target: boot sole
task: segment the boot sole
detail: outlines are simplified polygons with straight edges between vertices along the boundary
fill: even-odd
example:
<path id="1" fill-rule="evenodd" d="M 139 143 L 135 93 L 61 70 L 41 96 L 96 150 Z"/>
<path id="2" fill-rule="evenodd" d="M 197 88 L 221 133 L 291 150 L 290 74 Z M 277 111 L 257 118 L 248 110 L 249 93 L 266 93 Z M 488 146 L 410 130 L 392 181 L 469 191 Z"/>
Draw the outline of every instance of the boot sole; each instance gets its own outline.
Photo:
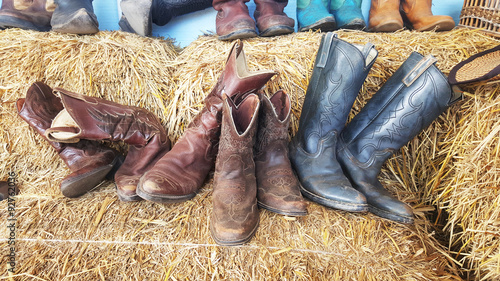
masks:
<path id="1" fill-rule="evenodd" d="M 388 212 L 384 210 L 375 207 L 371 205 L 368 206 L 368 211 L 382 218 L 401 223 L 406 224 L 413 224 L 414 220 L 413 217 L 410 217 L 398 215 L 394 213 Z"/>
<path id="2" fill-rule="evenodd" d="M 110 164 L 100 167 L 85 174 L 62 181 L 60 188 L 63 195 L 69 198 L 75 198 L 81 196 L 90 191 L 96 188 L 98 184 L 104 181 L 109 173 L 119 161 L 118 156 Z"/>
<path id="3" fill-rule="evenodd" d="M 164 204 L 184 202 L 189 200 L 195 197 L 197 193 L 195 193 L 184 195 L 159 195 L 151 194 L 146 192 L 141 189 L 142 183 L 142 178 L 139 182 L 138 187 L 136 191 L 137 195 L 141 198 L 152 202 L 160 203 Z"/>
<path id="4" fill-rule="evenodd" d="M 293 212 L 277 209 L 260 202 L 259 200 L 258 202 L 258 206 L 269 211 L 282 215 L 289 216 L 303 216 L 307 215 L 307 212 Z"/>
<path id="5" fill-rule="evenodd" d="M 30 22 L 11 16 L 7 15 L 0 15 L 0 30 L 6 29 L 9 28 L 20 28 L 26 30 L 34 30 L 42 32 L 50 31 L 51 27 L 40 27 L 35 25 Z"/>
<path id="6" fill-rule="evenodd" d="M 323 32 L 333 31 L 336 30 L 336 23 L 334 19 L 333 20 L 328 18 L 321 20 L 311 25 L 303 27 L 298 30 L 301 32 L 305 32 L 311 30 L 313 31 L 320 30 Z"/>
<path id="7" fill-rule="evenodd" d="M 218 239 L 214 234 L 213 224 L 214 223 L 210 222 L 210 228 L 211 236 L 218 245 L 225 246 L 238 246 L 246 243 L 251 240 L 254 236 L 257 230 L 259 225 L 259 221 L 258 220 L 254 228 L 249 234 L 248 236 L 242 239 L 238 240 L 229 241 Z"/>
<path id="8" fill-rule="evenodd" d="M 356 19 L 342 26 L 339 26 L 338 29 L 342 29 L 357 30 L 362 30 L 366 29 L 366 25 L 364 21 L 365 20 L 357 19 Z"/>
<path id="9" fill-rule="evenodd" d="M 257 37 L 258 35 L 256 31 L 252 29 L 242 29 L 244 30 L 240 30 L 224 35 L 218 36 L 218 39 L 222 41 L 226 41 L 238 39 L 243 39 Z"/>
<path id="10" fill-rule="evenodd" d="M 369 29 L 370 32 L 394 32 L 398 30 L 403 29 L 404 27 L 403 23 L 400 22 L 396 20 L 392 20 L 392 21 L 385 22 Z"/>
<path id="11" fill-rule="evenodd" d="M 301 186 L 300 188 L 303 195 L 310 200 L 321 205 L 331 208 L 341 210 L 352 212 L 367 212 L 369 208 L 368 204 L 357 204 L 339 201 L 326 198 L 317 195 L 309 191 Z"/>
<path id="12" fill-rule="evenodd" d="M 294 32 L 294 28 L 289 26 L 283 25 L 279 25 L 277 26 L 273 26 L 261 32 L 260 33 L 259 35 L 263 37 L 268 37 L 282 35 L 290 34 Z"/>
<path id="13" fill-rule="evenodd" d="M 136 194 L 137 195 L 126 195 L 121 191 L 117 188 L 116 183 L 115 185 L 117 192 L 117 194 L 119 198 L 119 200 L 123 202 L 127 202 L 142 201 L 142 198 Z"/>

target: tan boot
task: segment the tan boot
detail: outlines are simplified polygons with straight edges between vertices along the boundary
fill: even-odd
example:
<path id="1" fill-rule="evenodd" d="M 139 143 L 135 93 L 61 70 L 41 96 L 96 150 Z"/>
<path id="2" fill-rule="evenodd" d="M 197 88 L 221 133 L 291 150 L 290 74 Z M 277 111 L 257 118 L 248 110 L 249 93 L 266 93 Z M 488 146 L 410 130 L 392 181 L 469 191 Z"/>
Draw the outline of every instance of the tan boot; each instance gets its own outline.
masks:
<path id="1" fill-rule="evenodd" d="M 291 102 L 289 96 L 284 92 L 280 90 L 270 98 L 262 94 L 258 130 L 254 153 L 258 191 L 257 193 L 258 203 L 260 207 L 279 214 L 291 216 L 302 216 L 307 214 L 307 204 L 303 198 L 300 191 L 300 184 L 293 171 L 288 156 L 288 133 L 291 109 Z"/>
<path id="2" fill-rule="evenodd" d="M 257 190 L 255 172 L 255 166 L 253 158 L 253 149 L 257 127 L 257 122 L 260 103 L 258 95 L 250 94 L 237 106 L 227 97 L 224 102 L 220 146 L 216 164 L 213 188 L 213 212 L 210 225 L 211 235 L 217 244 L 228 246 L 244 244 L 251 239 L 257 229 L 259 220 L 259 212 L 257 202 Z"/>
<path id="3" fill-rule="evenodd" d="M 369 31 L 376 32 L 393 32 L 400 29 L 404 28 L 403 20 L 400 13 L 400 0 L 372 0 L 369 15 Z"/>
<path id="4" fill-rule="evenodd" d="M 452 17 L 448 16 L 438 15 L 433 15 L 431 10 L 432 0 L 401 0 L 401 15 L 405 18 L 405 22 L 409 25 L 414 29 L 418 31 L 428 31 L 432 30 L 439 31 L 447 31 L 452 29 L 455 27 L 455 23 Z"/>

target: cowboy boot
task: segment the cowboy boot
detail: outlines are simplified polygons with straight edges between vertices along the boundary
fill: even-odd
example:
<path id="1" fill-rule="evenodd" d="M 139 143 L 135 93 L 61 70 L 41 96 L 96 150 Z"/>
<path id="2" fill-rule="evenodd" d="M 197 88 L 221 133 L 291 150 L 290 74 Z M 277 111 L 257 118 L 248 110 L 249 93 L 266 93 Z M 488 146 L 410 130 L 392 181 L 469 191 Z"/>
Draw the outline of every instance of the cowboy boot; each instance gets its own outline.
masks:
<path id="1" fill-rule="evenodd" d="M 362 0 L 331 0 L 330 5 L 330 11 L 335 18 L 336 24 L 338 29 L 352 29 L 361 30 L 366 28 L 366 24 L 361 10 L 361 6 Z"/>
<path id="2" fill-rule="evenodd" d="M 259 35 L 264 37 L 268 36 L 272 36 L 288 34 L 294 32 L 295 21 L 284 13 L 284 8 L 288 5 L 288 0 L 255 0 L 256 8 L 254 15 L 259 31 Z"/>
<path id="3" fill-rule="evenodd" d="M 329 5 L 324 1 L 328 0 L 297 0 L 297 11 L 298 30 L 302 32 L 310 30 L 320 30 L 324 32 L 336 30 L 336 24 L 334 16 L 330 14 L 327 7 Z"/>
<path id="4" fill-rule="evenodd" d="M 115 182 L 120 200 L 125 201 L 135 201 L 141 199 L 136 194 L 136 187 L 141 176 L 165 153 L 170 149 L 170 141 L 164 128 L 156 116 L 150 112 L 142 108 L 131 106 L 126 106 L 99 98 L 86 96 L 61 89 L 57 88 L 53 89 L 59 92 L 63 107 L 54 119 L 50 128 L 46 130 L 45 134 L 49 140 L 70 143 L 77 142 L 81 139 L 95 140 L 122 141 L 130 146 L 124 162 L 115 175 Z"/>
<path id="5" fill-rule="evenodd" d="M 61 158 L 72 172 L 62 180 L 60 187 L 62 194 L 67 197 L 77 197 L 82 195 L 91 190 L 105 179 L 106 175 L 111 180 L 114 173 L 121 163 L 121 157 L 118 152 L 97 142 L 82 140 L 81 142 L 68 144 L 59 142 L 49 141 L 45 138 L 45 133 L 58 113 L 63 109 L 60 99 L 54 95 L 52 89 L 47 85 L 42 82 L 36 82 L 29 88 L 25 98 L 17 99 L 17 109 L 19 116 L 48 141 L 51 146 L 55 149 Z"/>
<path id="6" fill-rule="evenodd" d="M 28 8 L 20 10 L 15 8 L 14 0 L 3 0 L 0 10 L 0 30 L 8 28 L 17 28 L 40 31 L 49 31 L 51 27 L 50 23 L 53 12 L 46 9 L 46 0 L 34 0 L 32 4 Z"/>
<path id="7" fill-rule="evenodd" d="M 291 110 L 291 102 L 289 96 L 281 90 L 274 94 L 270 99 L 262 94 L 259 116 L 258 130 L 254 150 L 255 168 L 258 188 L 257 193 L 258 205 L 263 208 L 279 214 L 291 216 L 302 216 L 307 214 L 307 205 L 300 192 L 300 185 L 292 169 L 288 154 L 288 132 Z"/>
<path id="8" fill-rule="evenodd" d="M 120 0 L 120 7 L 122 11 L 122 17 L 120 18 L 119 25 L 121 30 L 126 32 L 135 33 L 144 36 L 152 36 L 152 10 L 153 0 Z"/>
<path id="9" fill-rule="evenodd" d="M 213 211 L 210 224 L 211 235 L 217 244 L 228 246 L 244 244 L 251 239 L 257 229 L 259 221 L 259 212 L 257 202 L 257 189 L 255 173 L 255 166 L 253 156 L 253 149 L 257 127 L 257 122 L 260 102 L 258 96 L 250 93 L 237 107 L 230 98 L 226 98 L 223 107 L 222 126 L 220 140 L 220 146 L 215 169 L 212 200 L 213 204 Z"/>
<path id="10" fill-rule="evenodd" d="M 393 32 L 401 29 L 404 27 L 403 20 L 399 11 L 400 7 L 400 0 L 371 0 L 371 5 L 369 13 L 369 31 L 376 32 Z"/>
<path id="11" fill-rule="evenodd" d="M 428 31 L 432 30 L 439 31 L 447 31 L 452 29 L 455 27 L 455 23 L 452 17 L 448 16 L 440 15 L 433 15 L 431 10 L 432 0 L 401 0 L 401 13 L 407 24 L 412 28 L 418 31 Z"/>
<path id="12" fill-rule="evenodd" d="M 153 0 L 152 9 L 152 22 L 160 26 L 163 26 L 170 22 L 172 18 L 179 16 L 208 8 L 212 6 L 212 0 Z"/>
<path id="13" fill-rule="evenodd" d="M 381 217 L 401 223 L 413 223 L 413 213 L 412 208 L 397 199 L 383 187 L 377 178 L 382 166 L 388 158 L 425 128 L 454 102 L 461 96 L 453 93 L 446 78 L 433 63 L 437 60 L 431 56 L 424 57 L 417 53 L 413 53 L 384 85 L 367 103 L 362 109 L 343 130 L 338 141 L 338 151 L 337 158 L 353 186 L 366 197 L 369 211 Z"/>
<path id="14" fill-rule="evenodd" d="M 258 36 L 255 27 L 255 21 L 250 17 L 248 9 L 245 3 L 250 1 L 248 0 L 213 0 L 213 8 L 218 11 L 216 18 L 216 30 L 219 40 L 229 40 L 249 38 Z"/>
<path id="15" fill-rule="evenodd" d="M 340 166 L 336 159 L 336 145 L 338 136 L 345 124 L 352 106 L 376 58 L 378 53 L 371 43 L 364 46 L 353 45 L 336 37 L 334 33 L 327 33 L 322 39 L 316 58 L 315 64 L 305 97 L 300 118 L 298 131 L 290 143 L 289 157 L 301 183 L 303 195 L 314 202 L 332 208 L 355 212 L 367 211 L 365 196 L 353 188 L 347 179 L 343 174 Z"/>
<path id="16" fill-rule="evenodd" d="M 94 34 L 99 32 L 99 26 L 97 18 L 94 12 L 92 4 L 93 0 L 53 0 L 57 6 L 52 16 L 51 22 L 52 30 L 63 33 L 80 34 Z"/>
<path id="17" fill-rule="evenodd" d="M 180 139 L 176 142 L 171 151 L 166 154 L 142 177 L 137 191 L 138 195 L 144 199 L 160 203 L 171 203 L 189 200 L 195 196 L 210 171 L 214 166 L 218 148 L 218 143 L 220 132 L 222 108 L 222 94 L 224 93 L 238 103 L 245 94 L 256 91 L 264 86 L 276 73 L 272 71 L 262 71 L 252 72 L 248 70 L 242 42 L 237 39 L 230 52 L 224 71 L 209 95 L 205 99 L 205 106 L 190 124 Z"/>

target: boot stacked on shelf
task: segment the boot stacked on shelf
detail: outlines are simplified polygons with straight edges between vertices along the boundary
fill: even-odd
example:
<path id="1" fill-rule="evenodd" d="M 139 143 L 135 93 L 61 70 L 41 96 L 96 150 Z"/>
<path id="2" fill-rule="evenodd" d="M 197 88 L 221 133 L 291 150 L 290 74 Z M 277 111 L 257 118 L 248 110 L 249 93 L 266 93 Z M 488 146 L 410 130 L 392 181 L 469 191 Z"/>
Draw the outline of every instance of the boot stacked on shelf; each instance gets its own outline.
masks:
<path id="1" fill-rule="evenodd" d="M 412 54 L 377 93 L 373 96 L 349 124 L 344 125 L 352 104 L 377 53 L 365 46 L 361 52 L 353 51 L 360 48 L 336 38 L 333 34 L 329 33 L 323 37 L 305 98 L 298 131 L 290 144 L 290 158 L 301 182 L 303 194 L 314 202 L 333 208 L 348 211 L 367 211 L 384 218 L 402 223 L 413 223 L 413 209 L 396 198 L 383 187 L 377 178 L 382 166 L 388 158 L 424 129 L 453 103 L 459 99 L 460 95 L 453 92 L 445 77 L 434 64 L 436 60 L 431 56 L 424 57 L 416 52 Z M 352 67 L 346 70 L 346 64 Z"/>
<path id="2" fill-rule="evenodd" d="M 455 27 L 455 23 L 450 16 L 433 15 L 431 10 L 432 0 L 372 0 L 369 15 L 369 30 L 376 32 L 392 32 L 401 29 L 406 25 L 409 29 L 413 29 L 419 31 L 428 31 L 432 30 L 439 31 L 445 31 L 453 29 Z"/>
<path id="3" fill-rule="evenodd" d="M 63 33 L 84 34 L 93 34 L 99 32 L 97 18 L 93 12 L 92 0 L 54 0 L 54 5 L 48 5 L 46 0 L 25 0 L 20 2 L 15 0 L 3 0 L 0 12 L 0 29 L 13 28 L 29 29 L 39 31 L 47 31 L 51 30 Z"/>

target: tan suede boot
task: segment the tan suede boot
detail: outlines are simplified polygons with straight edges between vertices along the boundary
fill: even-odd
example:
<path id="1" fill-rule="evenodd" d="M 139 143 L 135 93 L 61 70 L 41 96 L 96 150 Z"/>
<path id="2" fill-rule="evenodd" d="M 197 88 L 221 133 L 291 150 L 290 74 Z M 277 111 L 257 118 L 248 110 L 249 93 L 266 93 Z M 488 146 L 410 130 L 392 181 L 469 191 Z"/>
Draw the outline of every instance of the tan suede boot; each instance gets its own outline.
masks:
<path id="1" fill-rule="evenodd" d="M 369 15 L 369 31 L 376 32 L 393 32 L 400 29 L 404 28 L 403 20 L 400 13 L 400 0 L 372 0 Z"/>
<path id="2" fill-rule="evenodd" d="M 440 15 L 433 15 L 431 10 L 432 0 L 401 0 L 401 13 L 407 24 L 412 28 L 418 31 L 428 31 L 432 30 L 439 31 L 447 31 L 452 29 L 455 27 L 455 23 L 452 17 L 448 16 Z"/>

